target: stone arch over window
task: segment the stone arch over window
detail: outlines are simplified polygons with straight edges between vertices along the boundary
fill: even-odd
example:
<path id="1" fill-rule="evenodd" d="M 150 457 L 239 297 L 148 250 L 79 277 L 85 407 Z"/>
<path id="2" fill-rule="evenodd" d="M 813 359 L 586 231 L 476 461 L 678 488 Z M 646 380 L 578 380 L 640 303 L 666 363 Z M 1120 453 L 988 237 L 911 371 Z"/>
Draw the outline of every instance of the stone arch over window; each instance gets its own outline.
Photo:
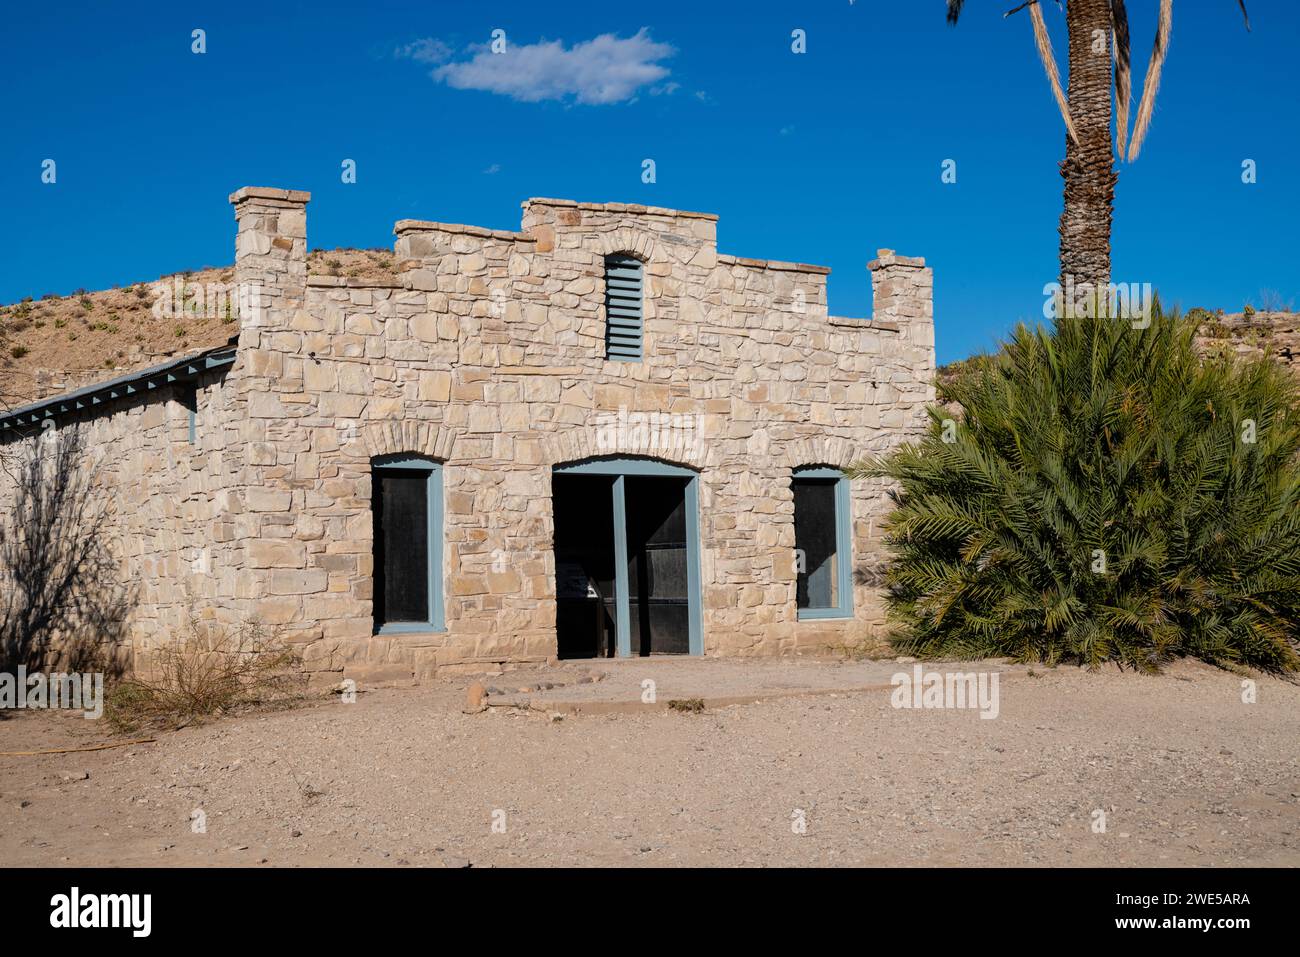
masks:
<path id="1" fill-rule="evenodd" d="M 592 411 L 590 424 L 542 437 L 541 446 L 544 463 L 552 467 L 588 459 L 614 456 L 655 459 L 701 472 L 712 466 L 715 443 L 708 443 L 703 435 L 703 416 L 672 416 L 667 413 L 643 413 L 626 410 Z"/>
<path id="2" fill-rule="evenodd" d="M 435 423 L 402 420 L 370 423 L 363 426 L 357 432 L 371 458 L 403 454 L 423 456 L 443 463 L 451 458 L 459 433 L 456 429 Z"/>
<path id="3" fill-rule="evenodd" d="M 599 235 L 599 248 L 602 255 L 607 256 L 620 253 L 631 254 L 647 264 L 656 258 L 658 244 L 654 234 L 643 230 L 624 226 Z"/>
<path id="4" fill-rule="evenodd" d="M 849 439 L 819 435 L 796 440 L 787 445 L 786 462 L 793 468 L 799 468 L 813 464 L 836 468 L 842 470 L 867 457 L 865 453 Z"/>

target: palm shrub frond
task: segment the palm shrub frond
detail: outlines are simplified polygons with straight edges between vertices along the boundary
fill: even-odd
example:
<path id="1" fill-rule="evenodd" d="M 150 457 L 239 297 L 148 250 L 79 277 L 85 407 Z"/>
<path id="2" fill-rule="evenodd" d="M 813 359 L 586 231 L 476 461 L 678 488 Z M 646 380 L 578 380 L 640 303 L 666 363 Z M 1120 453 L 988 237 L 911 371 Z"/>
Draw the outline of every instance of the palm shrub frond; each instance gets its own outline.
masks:
<path id="1" fill-rule="evenodd" d="M 1019 326 L 998 353 L 968 363 L 940 388 L 940 397 L 959 413 L 933 407 L 926 436 L 852 472 L 892 479 L 895 508 L 886 522 L 888 599 L 898 651 L 928 657 L 996 657 L 1096 665 L 1109 660 L 1149 672 L 1176 657 L 1193 657 L 1222 666 L 1293 672 L 1300 667 L 1300 400 L 1295 383 L 1270 360 L 1202 359 L 1194 348 L 1195 323 L 1155 305 L 1148 329 L 1113 318 L 1056 319 L 1051 328 Z"/>

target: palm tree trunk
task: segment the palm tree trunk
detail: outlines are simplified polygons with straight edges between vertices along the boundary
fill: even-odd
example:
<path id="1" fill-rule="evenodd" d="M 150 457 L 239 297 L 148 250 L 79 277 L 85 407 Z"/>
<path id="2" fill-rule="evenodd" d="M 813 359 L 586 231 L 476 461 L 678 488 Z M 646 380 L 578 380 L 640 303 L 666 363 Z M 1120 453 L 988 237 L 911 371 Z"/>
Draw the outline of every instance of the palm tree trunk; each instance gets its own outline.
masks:
<path id="1" fill-rule="evenodd" d="M 1066 158 L 1060 169 L 1065 182 L 1064 207 L 1059 227 L 1061 283 L 1107 285 L 1110 279 L 1110 243 L 1116 175 L 1114 168 L 1112 139 L 1111 52 L 1111 21 L 1109 0 L 1068 0 L 1066 7 L 1069 52 L 1068 105 L 1078 136 L 1078 143 L 1066 136 Z"/>

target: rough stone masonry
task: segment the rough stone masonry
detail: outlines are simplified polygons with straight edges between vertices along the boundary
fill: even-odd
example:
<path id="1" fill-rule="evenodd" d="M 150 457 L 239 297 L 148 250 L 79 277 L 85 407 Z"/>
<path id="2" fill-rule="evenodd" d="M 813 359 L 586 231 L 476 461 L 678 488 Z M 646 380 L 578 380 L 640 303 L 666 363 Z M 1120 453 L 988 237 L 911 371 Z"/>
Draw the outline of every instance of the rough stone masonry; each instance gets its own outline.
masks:
<path id="1" fill-rule="evenodd" d="M 602 456 L 643 457 L 690 468 L 698 475 L 699 570 L 705 655 L 779 654 L 815 650 L 864 638 L 883 624 L 883 609 L 873 573 L 881 561 L 879 527 L 888 504 L 883 483 L 857 479 L 851 486 L 852 618 L 801 620 L 797 614 L 792 470 L 806 466 L 840 468 L 886 450 L 922 429 L 935 371 L 931 272 L 922 261 L 882 249 L 870 266 L 875 312 L 869 321 L 828 316 L 824 267 L 741 258 L 717 252 L 717 216 L 645 206 L 529 199 L 519 233 L 405 219 L 394 226 L 401 277 L 383 282 L 306 275 L 306 192 L 247 187 L 230 196 L 237 222 L 235 283 L 260 290 L 260 306 L 241 315 L 233 361 L 201 366 L 188 382 L 126 391 L 87 407 L 47 399 L 24 421 L 51 418 L 57 430 L 80 424 L 93 448 L 94 481 L 111 511 L 112 547 L 131 600 L 129 650 L 137 667 L 195 619 L 231 626 L 256 619 L 298 646 L 316 684 L 413 680 L 444 670 L 547 659 L 556 655 L 556 565 L 553 552 L 552 469 Z M 374 616 L 373 463 L 399 453 L 425 457 L 441 465 L 443 629 L 377 635 Z M 644 266 L 643 359 L 630 362 L 605 359 L 605 256 L 631 254 Z M 627 420 L 692 424 L 698 433 L 688 442 L 663 443 L 657 430 L 606 427 Z M 0 452 L 28 454 L 39 434 L 0 436 Z"/>

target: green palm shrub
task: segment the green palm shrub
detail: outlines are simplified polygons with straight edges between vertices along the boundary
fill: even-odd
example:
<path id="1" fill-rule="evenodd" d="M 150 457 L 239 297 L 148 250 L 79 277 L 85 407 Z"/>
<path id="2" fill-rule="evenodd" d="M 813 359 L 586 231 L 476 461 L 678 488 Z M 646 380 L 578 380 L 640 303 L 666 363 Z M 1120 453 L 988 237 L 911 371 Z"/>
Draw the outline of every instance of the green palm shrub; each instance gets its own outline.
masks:
<path id="1" fill-rule="evenodd" d="M 1300 666 L 1296 643 L 1300 628 L 1300 428 L 1296 385 L 1271 360 L 1200 359 L 1193 346 L 1195 324 L 1157 305 L 1146 330 L 1119 319 L 1057 319 L 1051 328 L 1018 328 L 997 353 L 966 364 L 940 391 L 951 410 L 932 408 L 925 437 L 853 472 L 893 479 L 896 506 L 884 529 L 891 556 L 885 574 L 896 649 L 923 657 L 995 657 L 1095 665 L 1109 660 L 1150 672 L 1172 658 L 1189 656 L 1222 666 L 1292 672 Z"/>

